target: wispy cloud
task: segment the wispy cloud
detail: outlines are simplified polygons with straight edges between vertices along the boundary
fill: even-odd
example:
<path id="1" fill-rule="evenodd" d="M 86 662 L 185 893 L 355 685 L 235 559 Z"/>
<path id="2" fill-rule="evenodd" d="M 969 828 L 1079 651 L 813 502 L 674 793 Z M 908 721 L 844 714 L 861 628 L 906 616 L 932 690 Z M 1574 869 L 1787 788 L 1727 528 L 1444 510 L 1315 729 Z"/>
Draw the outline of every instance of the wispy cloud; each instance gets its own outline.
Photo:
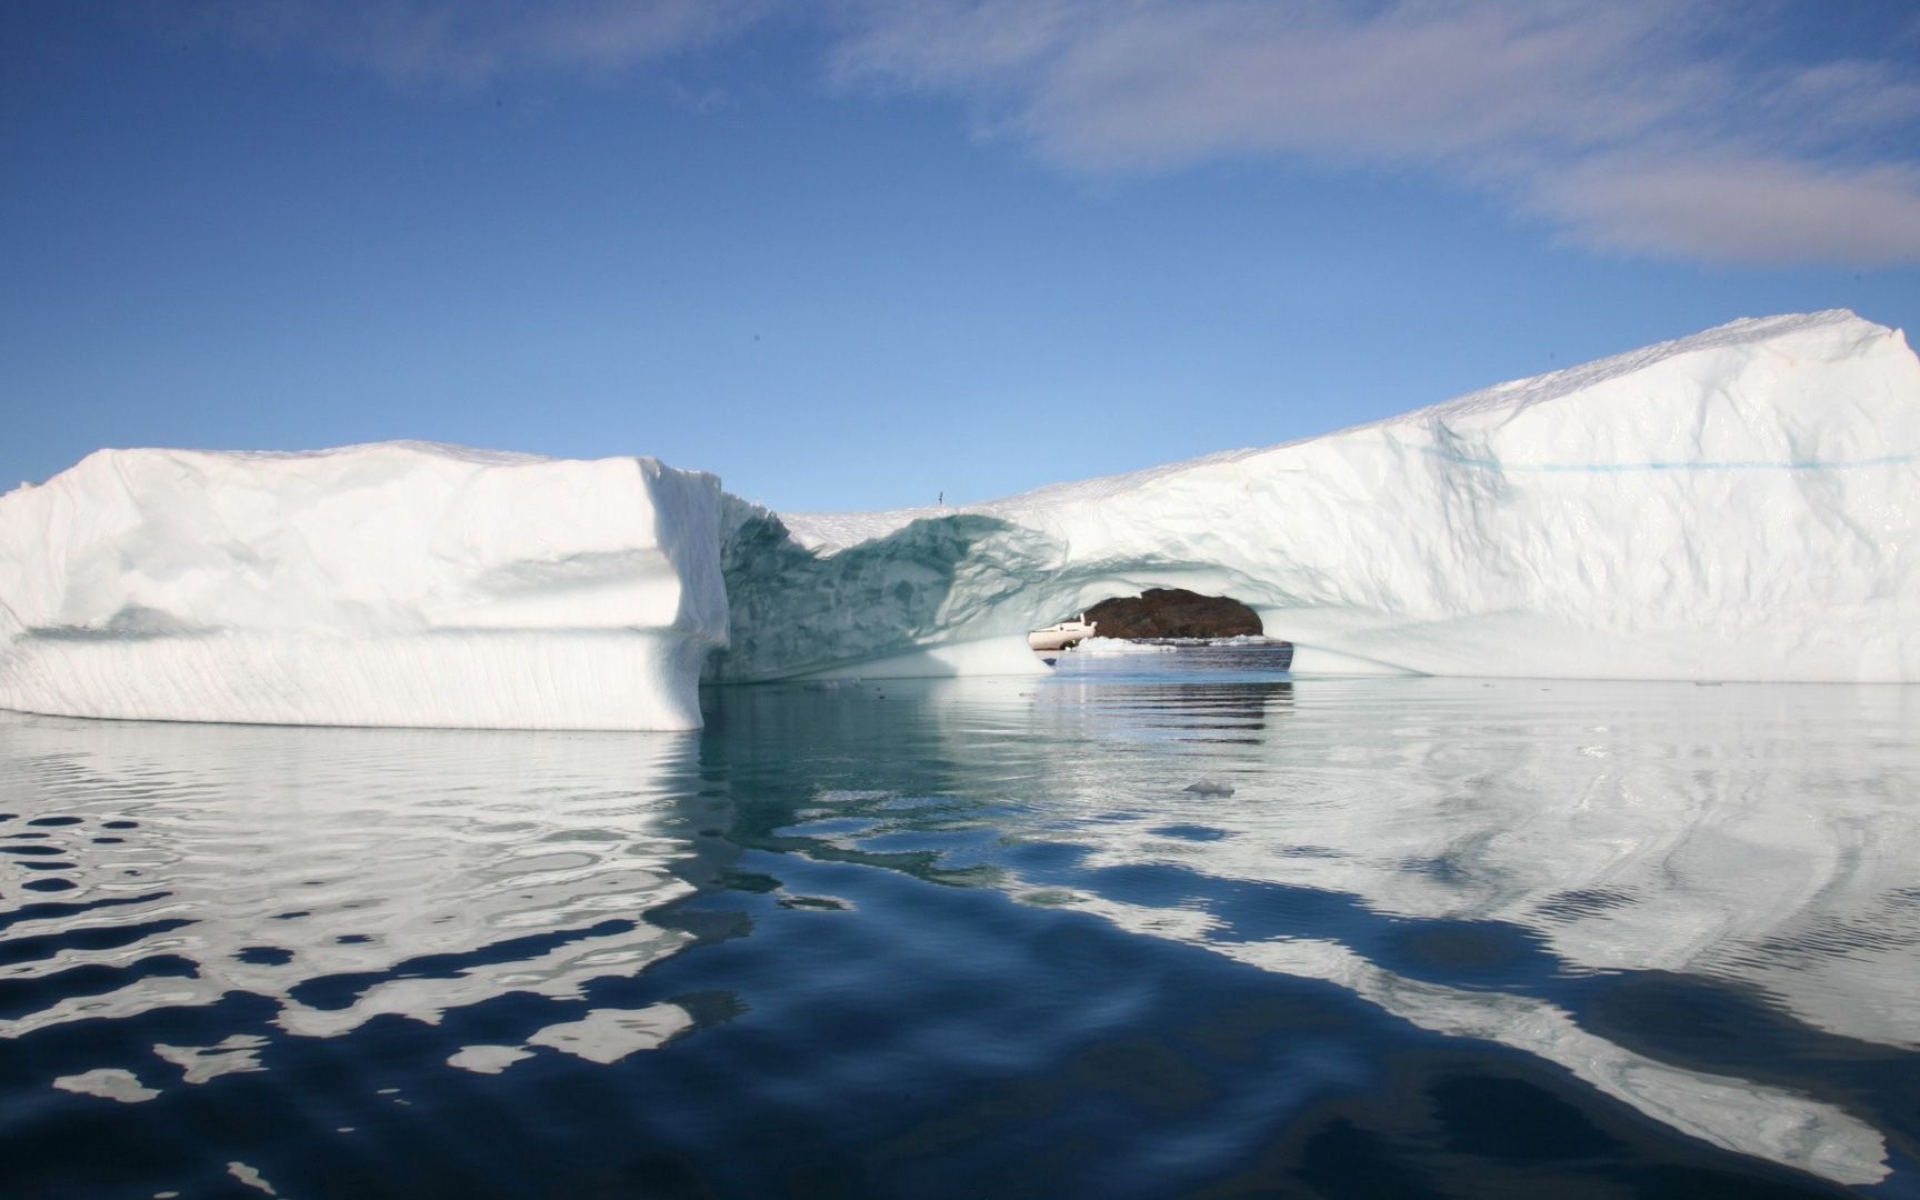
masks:
<path id="1" fill-rule="evenodd" d="M 1603 248 L 1723 261 L 1836 262 L 1864 265 L 1920 258 L 1920 170 L 1906 164 L 1852 168 L 1791 159 L 1689 156 L 1668 158 L 1597 157 L 1544 177 L 1538 184 L 1537 203 L 1586 241 Z"/>
<path id="2" fill-rule="evenodd" d="M 1297 0 L 855 0 L 834 69 L 843 85 L 951 94 L 972 103 L 982 135 L 1017 139 L 1063 170 L 1107 174 L 1169 171 L 1217 159 L 1289 157 L 1350 166 L 1422 169 L 1492 193 L 1594 245 L 1657 255 L 1741 262 L 1836 261 L 1871 263 L 1920 259 L 1920 171 L 1892 147 L 1920 121 L 1920 88 L 1912 64 L 1857 57 L 1797 63 L 1764 51 L 1749 26 L 1779 19 L 1792 4 L 1748 5 L 1741 13 L 1705 0 Z"/>
<path id="3" fill-rule="evenodd" d="M 925 2 L 870 10 L 870 23 L 841 52 L 842 78 L 885 77 L 903 86 L 967 90 L 976 82 L 999 88 L 1012 111 L 1007 123 L 1062 165 L 1089 170 L 1156 170 L 1222 156 L 1297 151 L 1344 157 L 1442 159 L 1491 146 L 1523 145 L 1542 140 L 1580 143 L 1633 133 L 1673 103 L 1673 87 L 1642 67 L 1631 50 L 1647 35 L 1647 13 L 1633 5 L 1605 6 L 1575 20 L 1560 5 L 1471 4 L 1395 8 L 1358 20 L 1339 3 L 1274 4 L 1251 0 L 1202 0 L 1185 3 L 1050 3 L 1041 23 L 1008 0 Z M 1009 54 L 975 36 L 983 26 L 1025 52 L 1016 76 Z M 969 58 L 988 45 L 984 71 L 969 79 Z M 1615 100 L 1604 108 L 1590 102 L 1598 91 Z"/>
<path id="4" fill-rule="evenodd" d="M 1223 159 L 1293 160 L 1354 169 L 1416 170 L 1488 194 L 1528 219 L 1545 220 L 1580 242 L 1613 251 L 1713 261 L 1892 263 L 1920 259 L 1920 17 L 1883 4 L 1851 4 L 1853 52 L 1812 55 L 1782 33 L 1804 18 L 1831 25 L 1827 0 L 1130 0 L 202 0 L 181 17 L 256 46 L 315 50 L 406 87 L 463 88 L 512 72 L 616 72 L 731 37 L 778 10 L 826 31 L 832 83 L 873 96 L 905 92 L 950 96 L 966 106 L 979 136 L 1015 143 L 1063 172 L 1117 176 L 1176 171 Z"/>

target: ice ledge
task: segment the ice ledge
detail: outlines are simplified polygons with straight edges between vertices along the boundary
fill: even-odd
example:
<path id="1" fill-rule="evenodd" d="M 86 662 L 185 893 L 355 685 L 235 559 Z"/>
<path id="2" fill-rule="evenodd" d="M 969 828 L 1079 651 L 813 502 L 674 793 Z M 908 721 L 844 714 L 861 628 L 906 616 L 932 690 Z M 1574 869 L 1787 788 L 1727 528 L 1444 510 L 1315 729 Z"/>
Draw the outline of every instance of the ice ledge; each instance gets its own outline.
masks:
<path id="1" fill-rule="evenodd" d="M 297 724 L 606 729 L 689 729 L 700 725 L 697 689 L 701 659 L 726 639 L 727 605 L 718 563 L 721 490 L 714 476 L 672 470 L 651 459 L 557 460 L 419 443 L 385 443 L 306 453 L 230 453 L 172 450 L 103 450 L 45 484 L 0 496 L 0 707 L 70 716 Z"/>
<path id="2" fill-rule="evenodd" d="M 1 692 L 7 708 L 35 713 L 106 718 L 265 724 L 503 729 L 683 730 L 701 727 L 696 682 L 710 642 L 665 633 L 634 631 L 453 631 L 353 640 L 236 632 L 140 639 L 28 637 L 9 650 Z"/>

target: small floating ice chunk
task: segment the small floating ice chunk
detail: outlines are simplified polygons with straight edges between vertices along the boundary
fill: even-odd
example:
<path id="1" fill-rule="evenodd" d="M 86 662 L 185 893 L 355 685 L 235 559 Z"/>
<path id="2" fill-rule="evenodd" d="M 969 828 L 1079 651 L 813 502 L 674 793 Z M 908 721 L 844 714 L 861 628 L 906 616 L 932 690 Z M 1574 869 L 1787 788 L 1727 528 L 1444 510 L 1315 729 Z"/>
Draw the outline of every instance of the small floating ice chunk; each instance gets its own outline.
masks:
<path id="1" fill-rule="evenodd" d="M 532 1056 L 531 1052 L 517 1047 L 489 1045 L 464 1046 L 447 1060 L 449 1065 L 478 1073 L 493 1074 L 500 1073 L 516 1062 Z"/>
<path id="2" fill-rule="evenodd" d="M 145 1087 L 130 1071 L 117 1068 L 102 1068 L 75 1075 L 59 1077 L 53 1080 L 53 1086 L 61 1090 L 115 1100 L 125 1103 L 137 1103 L 150 1100 L 160 1095 L 159 1091 Z"/>
<path id="3" fill-rule="evenodd" d="M 1228 784 L 1208 779 L 1201 779 L 1183 788 L 1183 792 L 1191 793 L 1202 796 L 1208 796 L 1231 797 L 1235 792 L 1234 787 Z"/>
<path id="4" fill-rule="evenodd" d="M 157 1044 L 153 1048 L 158 1057 L 182 1068 L 184 1081 L 191 1084 L 200 1084 L 225 1074 L 259 1071 L 264 1069 L 257 1060 L 258 1051 L 267 1044 L 265 1038 L 251 1035 L 233 1035 L 212 1047 L 194 1047 Z"/>
<path id="5" fill-rule="evenodd" d="M 671 1003 L 660 1003 L 641 1010 L 598 1009 L 590 1011 L 582 1021 L 549 1026 L 528 1037 L 528 1044 L 547 1046 L 596 1063 L 610 1064 L 639 1051 L 655 1049 L 693 1026 L 692 1017 L 683 1009 Z"/>
<path id="6" fill-rule="evenodd" d="M 239 1161 L 229 1161 L 228 1166 L 228 1173 L 241 1183 L 261 1191 L 271 1196 L 279 1196 L 278 1192 L 261 1174 L 256 1168 Z"/>

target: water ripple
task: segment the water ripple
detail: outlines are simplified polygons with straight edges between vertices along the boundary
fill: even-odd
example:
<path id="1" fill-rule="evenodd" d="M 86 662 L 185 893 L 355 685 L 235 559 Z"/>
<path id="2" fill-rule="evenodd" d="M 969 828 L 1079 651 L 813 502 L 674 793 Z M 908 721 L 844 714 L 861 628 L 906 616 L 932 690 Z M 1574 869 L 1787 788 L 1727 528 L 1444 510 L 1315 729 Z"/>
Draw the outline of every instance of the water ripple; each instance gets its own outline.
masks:
<path id="1" fill-rule="evenodd" d="M 1832 1182 L 1910 1187 L 1920 1018 L 1910 1001 L 1920 957 L 1920 720 L 1904 689 L 1771 689 L 1236 677 L 1213 661 L 1171 674 L 1125 664 L 1033 681 L 888 682 L 884 705 L 867 689 L 742 688 L 714 695 L 704 737 L 161 726 L 0 717 L 0 1046 L 7 1048 L 0 1123 L 12 1146 L 46 1148 L 0 1166 L 0 1184 L 19 1194 L 513 1195 L 663 1192 L 1154 1196 L 1201 1189 L 1548 1193 L 1571 1180 L 1642 1194 L 1684 1194 L 1695 1184 L 1809 1194 Z M 112 1162 L 74 1147 L 113 1143 Z"/>

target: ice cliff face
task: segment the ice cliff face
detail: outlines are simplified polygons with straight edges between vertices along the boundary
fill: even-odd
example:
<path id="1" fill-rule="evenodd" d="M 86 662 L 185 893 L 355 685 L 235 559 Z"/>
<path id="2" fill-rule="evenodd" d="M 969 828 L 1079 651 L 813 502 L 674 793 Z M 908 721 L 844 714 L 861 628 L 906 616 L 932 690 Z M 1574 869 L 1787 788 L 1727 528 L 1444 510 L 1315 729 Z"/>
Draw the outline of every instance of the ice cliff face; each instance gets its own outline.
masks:
<path id="1" fill-rule="evenodd" d="M 807 674 L 936 674 L 1032 668 L 1019 634 L 1106 599 L 1160 585 L 1233 596 L 1257 608 L 1269 634 L 1298 644 L 1297 668 L 1523 677 L 1920 681 L 1920 365 L 1900 334 L 1839 311 L 1745 321 L 1588 365 L 1488 389 L 1390 420 L 1273 448 L 1233 451 L 1121 476 L 1060 485 L 977 507 L 860 514 L 774 514 L 734 504 L 724 566 L 733 607 L 732 650 L 715 657 L 718 678 L 748 680 Z"/>
<path id="2" fill-rule="evenodd" d="M 23 487 L 0 498 L 0 708 L 79 716 L 307 724 L 682 730 L 700 725 L 696 685 L 702 659 L 724 640 L 727 612 L 718 563 L 721 492 L 713 476 L 671 470 L 650 459 L 554 460 L 414 443 L 387 443 L 300 455 L 151 450 L 100 451 L 41 487 Z"/>

